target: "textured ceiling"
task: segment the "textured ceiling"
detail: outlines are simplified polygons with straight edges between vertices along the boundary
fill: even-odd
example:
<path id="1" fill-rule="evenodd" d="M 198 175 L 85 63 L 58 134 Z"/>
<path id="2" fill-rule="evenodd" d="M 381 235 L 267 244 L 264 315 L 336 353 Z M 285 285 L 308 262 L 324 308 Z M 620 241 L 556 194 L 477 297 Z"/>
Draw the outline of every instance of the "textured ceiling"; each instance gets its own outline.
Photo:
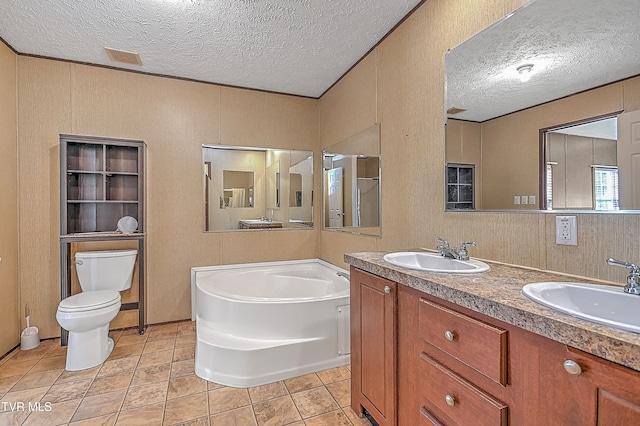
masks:
<path id="1" fill-rule="evenodd" d="M 19 53 L 97 64 L 216 83 L 312 97 L 318 97 L 334 83 L 417 5 L 419 0 L 90 0 L 0 0 L 0 37 Z M 143 63 L 142 67 L 111 62 L 104 47 L 138 52 Z"/>
<path id="2" fill-rule="evenodd" d="M 450 117 L 479 122 L 612 82 L 640 74 L 640 2 L 636 0 L 534 0 L 511 15 L 458 46 L 446 55 L 447 109 L 454 107 L 468 110 Z M 520 81 L 516 68 L 527 63 L 534 64 L 531 79 L 525 83 Z"/>

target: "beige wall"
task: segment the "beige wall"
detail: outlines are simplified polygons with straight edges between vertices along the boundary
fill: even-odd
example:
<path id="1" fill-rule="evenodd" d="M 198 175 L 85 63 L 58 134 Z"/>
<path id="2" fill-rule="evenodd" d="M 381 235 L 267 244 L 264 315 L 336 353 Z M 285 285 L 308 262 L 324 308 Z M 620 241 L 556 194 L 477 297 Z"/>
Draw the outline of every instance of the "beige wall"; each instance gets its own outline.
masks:
<path id="1" fill-rule="evenodd" d="M 16 69 L 17 57 L 7 46 L 0 42 L 0 192 L 1 196 L 0 203 L 0 291 L 2 295 L 3 304 L 0 310 L 0 356 L 11 349 L 20 342 L 20 317 L 25 312 L 19 308 L 18 240 L 17 153 L 17 124 L 16 119 L 17 97 L 16 87 L 17 79 Z"/>
<path id="2" fill-rule="evenodd" d="M 316 100 L 148 76 L 81 65 L 20 56 L 18 60 L 19 97 L 20 203 L 22 302 L 32 306 L 34 320 L 42 329 L 42 338 L 60 334 L 54 315 L 59 299 L 59 133 L 65 133 L 139 139 L 147 142 L 146 210 L 147 214 L 146 267 L 146 293 L 147 323 L 154 323 L 190 318 L 190 268 L 196 266 L 315 257 L 316 233 L 312 230 L 233 233 L 203 233 L 202 180 L 202 144 L 217 144 L 315 150 L 317 142 Z"/>
<path id="3" fill-rule="evenodd" d="M 553 215 L 529 213 L 444 213 L 444 53 L 522 4 L 526 0 L 427 0 L 423 5 L 318 101 L 308 99 L 195 83 L 20 56 L 18 61 L 18 152 L 19 156 L 20 304 L 30 303 L 35 321 L 42 329 L 42 337 L 58 335 L 55 312 L 59 297 L 58 235 L 59 231 L 59 133 L 66 133 L 140 139 L 147 141 L 147 323 L 185 319 L 190 316 L 189 269 L 193 266 L 319 257 L 343 267 L 343 253 L 349 252 L 435 246 L 435 236 L 444 236 L 454 242 L 477 240 L 472 256 L 622 282 L 625 272 L 604 265 L 607 256 L 636 261 L 640 254 L 633 230 L 640 226 L 640 215 L 578 214 L 578 247 L 555 246 Z M 201 144 L 217 144 L 314 150 L 317 160 L 321 150 L 377 123 L 381 123 L 382 157 L 382 239 L 318 230 L 322 217 L 321 208 L 315 210 L 316 231 L 268 231 L 233 233 L 203 233 Z M 321 161 L 315 161 L 315 194 L 321 194 Z M 0 66 L 10 68 L 16 57 L 1 51 Z M 640 84 L 625 81 L 625 91 L 640 93 Z M 3 73 L 0 87 L 10 85 L 12 75 Z M 15 97 L 11 96 L 0 108 L 11 109 Z M 16 136 L 9 125 L 8 141 Z"/>
<path id="4" fill-rule="evenodd" d="M 452 243 L 473 240 L 478 242 L 471 256 L 620 282 L 624 282 L 625 270 L 606 266 L 605 259 L 610 256 L 632 261 L 638 261 L 640 252 L 634 230 L 640 226 L 640 215 L 620 214 L 578 214 L 578 247 L 555 245 L 555 220 L 552 214 L 516 212 L 444 212 L 444 53 L 526 2 L 523 0 L 500 1 L 428 0 L 319 101 L 320 141 L 321 149 L 376 122 L 380 122 L 382 131 L 382 239 L 320 231 L 319 252 L 320 257 L 341 265 L 342 253 L 361 250 L 392 250 L 419 247 L 435 248 L 435 236 L 447 237 Z M 507 150 L 514 155 L 537 159 L 537 143 L 534 150 L 520 149 L 515 140 Z M 632 81 L 622 82 L 625 93 L 640 92 L 639 83 Z M 531 194 L 537 194 L 537 162 L 532 162 L 531 170 L 535 175 Z M 638 109 L 639 100 L 635 97 L 623 106 L 629 109 Z M 556 116 L 569 108 L 561 102 L 553 112 Z M 605 97 L 604 102 L 610 103 L 609 95 L 596 93 L 597 98 Z M 614 106 L 602 107 L 609 110 L 622 109 L 619 102 Z M 585 111 L 573 111 L 577 117 Z M 516 133 L 524 134 L 526 129 L 521 129 Z M 483 168 L 483 180 L 488 179 Z"/>

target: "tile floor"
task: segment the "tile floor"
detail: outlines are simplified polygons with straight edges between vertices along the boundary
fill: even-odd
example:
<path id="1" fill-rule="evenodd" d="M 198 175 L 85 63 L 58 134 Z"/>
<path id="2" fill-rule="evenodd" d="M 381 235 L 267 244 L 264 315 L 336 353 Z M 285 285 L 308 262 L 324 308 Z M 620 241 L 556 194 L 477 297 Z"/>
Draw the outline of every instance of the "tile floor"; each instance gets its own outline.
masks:
<path id="1" fill-rule="evenodd" d="M 149 327 L 143 336 L 137 335 L 137 329 L 110 332 L 117 345 L 106 362 L 92 369 L 76 372 L 64 372 L 66 348 L 60 346 L 59 339 L 43 341 L 39 347 L 26 351 L 16 350 L 0 361 L 0 426 L 29 425 L 208 425 L 212 426 L 289 425 L 329 426 L 370 425 L 368 421 L 358 418 L 350 408 L 350 366 L 336 368 L 253 388 L 243 389 L 227 387 L 203 380 L 194 375 L 195 323 L 187 321 Z"/>

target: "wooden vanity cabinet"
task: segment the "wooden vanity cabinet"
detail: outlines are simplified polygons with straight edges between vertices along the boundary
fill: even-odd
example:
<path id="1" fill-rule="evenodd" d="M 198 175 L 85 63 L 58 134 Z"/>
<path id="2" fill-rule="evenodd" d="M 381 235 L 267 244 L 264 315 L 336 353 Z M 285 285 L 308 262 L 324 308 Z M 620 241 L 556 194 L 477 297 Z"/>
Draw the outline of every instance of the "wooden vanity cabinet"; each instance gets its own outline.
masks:
<path id="1" fill-rule="evenodd" d="M 358 415 L 363 416 L 365 410 L 373 417 L 380 426 L 396 426 L 396 283 L 352 267 L 350 276 L 351 288 L 351 308 L 350 312 L 351 330 L 351 360 L 352 364 L 351 393 L 351 406 Z"/>
<path id="2" fill-rule="evenodd" d="M 352 407 L 358 414 L 365 408 L 381 426 L 387 424 L 430 426 L 504 425 L 531 426 L 548 425 L 571 426 L 621 426 L 640 425 L 640 372 L 619 365 L 569 347 L 563 344 L 413 289 L 353 268 L 351 273 L 352 369 Z M 571 366 L 565 367 L 565 361 L 573 361 L 580 367 L 579 374 L 570 374 Z M 390 295 L 384 292 L 385 286 L 390 288 Z"/>
<path id="3" fill-rule="evenodd" d="M 507 385 L 507 340 L 508 334 L 505 329 L 486 323 L 435 302 L 424 297 L 420 297 L 418 319 L 418 337 L 421 342 L 418 366 L 421 393 L 424 402 L 420 409 L 422 413 L 430 412 L 433 416 L 458 425 L 472 424 L 480 426 L 503 426 L 508 424 L 508 406 L 492 394 L 485 384 L 477 382 L 474 378 L 468 377 L 458 364 L 464 365 L 490 380 L 503 387 Z"/>
<path id="4" fill-rule="evenodd" d="M 554 412 L 560 424 L 604 426 L 617 425 L 621 426 L 640 425 L 640 372 L 636 371 L 569 347 L 562 345 L 562 349 L 554 353 L 550 353 L 545 367 L 542 371 L 541 380 L 545 381 L 543 388 L 544 398 L 539 408 Z M 565 362 L 570 364 L 565 368 Z"/>

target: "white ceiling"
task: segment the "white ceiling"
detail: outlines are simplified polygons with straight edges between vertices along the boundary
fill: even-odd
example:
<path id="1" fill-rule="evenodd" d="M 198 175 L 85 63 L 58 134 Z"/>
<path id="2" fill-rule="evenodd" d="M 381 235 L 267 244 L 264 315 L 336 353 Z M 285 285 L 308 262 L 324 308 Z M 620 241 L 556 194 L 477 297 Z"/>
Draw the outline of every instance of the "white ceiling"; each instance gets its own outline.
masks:
<path id="1" fill-rule="evenodd" d="M 0 37 L 19 53 L 102 65 L 235 86 L 318 98 L 361 58 L 418 4 L 419 0 L 89 0 L 0 0 Z M 129 65 L 110 61 L 104 47 L 140 53 L 142 66 Z"/>
<path id="2" fill-rule="evenodd" d="M 640 2 L 636 0 L 533 0 L 522 8 L 453 49 L 446 55 L 447 109 L 454 107 L 468 110 L 449 117 L 480 122 L 612 82 L 640 74 Z M 534 64 L 531 79 L 525 83 L 520 82 L 516 67 L 528 63 Z"/>
<path id="3" fill-rule="evenodd" d="M 579 125 L 553 130 L 554 133 L 559 133 L 571 135 L 605 139 L 617 140 L 617 117 L 613 117 L 611 118 L 603 119 Z"/>

